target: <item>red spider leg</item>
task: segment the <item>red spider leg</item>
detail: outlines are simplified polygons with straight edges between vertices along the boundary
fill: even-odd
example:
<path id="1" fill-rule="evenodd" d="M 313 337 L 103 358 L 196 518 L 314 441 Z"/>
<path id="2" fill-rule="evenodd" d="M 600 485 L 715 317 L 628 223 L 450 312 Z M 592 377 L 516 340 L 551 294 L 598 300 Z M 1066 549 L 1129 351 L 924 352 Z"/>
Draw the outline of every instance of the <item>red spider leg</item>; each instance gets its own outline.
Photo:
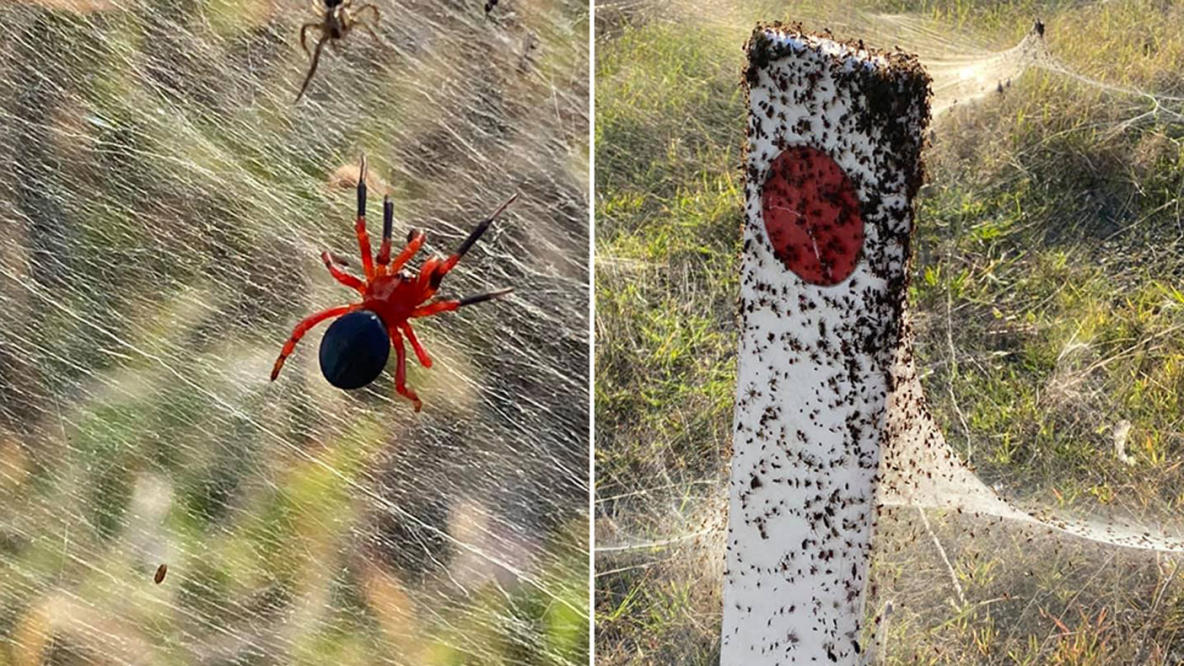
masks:
<path id="1" fill-rule="evenodd" d="M 426 280 L 430 288 L 425 297 L 430 297 L 435 291 L 446 274 L 453 269 L 456 265 L 496 219 L 520 196 L 516 193 L 507 200 L 495 211 L 476 226 L 454 254 L 443 260 L 438 267 L 434 267 L 430 273 L 427 269 L 428 265 L 427 261 L 421 271 L 421 281 Z"/>
<path id="2" fill-rule="evenodd" d="M 396 381 L 396 388 L 397 392 L 413 402 L 415 411 L 419 412 L 422 406 L 422 402 L 413 390 L 409 389 L 406 385 L 406 353 L 402 337 L 397 328 L 392 327 L 388 328 L 392 344 L 395 349 L 397 358 Z"/>
<path id="3" fill-rule="evenodd" d="M 379 251 L 375 260 L 378 266 L 378 275 L 384 275 L 390 274 L 386 267 L 390 262 L 391 240 L 393 221 L 393 204 L 389 195 L 385 195 L 383 201 L 383 223 L 382 238 Z"/>
<path id="4" fill-rule="evenodd" d="M 389 268 L 389 274 L 396 274 L 422 247 L 427 237 L 421 229 L 413 229 L 409 232 L 407 243 L 401 252 L 393 260 Z"/>
<path id="5" fill-rule="evenodd" d="M 334 278 L 340 283 L 346 286 L 356 290 L 361 294 L 365 294 L 365 285 L 361 280 L 339 269 L 335 264 L 339 264 L 344 267 L 348 265 L 344 260 L 334 255 L 327 251 L 323 251 L 321 257 L 326 267 Z"/>
<path id="6" fill-rule="evenodd" d="M 443 275 L 439 270 L 444 258 L 435 254 L 424 261 L 419 270 L 418 277 L 418 287 L 421 291 L 422 296 L 421 300 L 425 300 L 432 297 L 438 288 Z"/>
<path id="7" fill-rule="evenodd" d="M 379 266 L 378 271 L 380 275 L 393 275 L 398 273 L 406 263 L 420 250 L 426 239 L 426 235 L 420 229 L 412 229 L 408 235 L 407 243 L 392 262 L 389 257 L 390 251 L 390 239 L 393 227 L 393 205 L 388 197 L 384 197 L 384 222 L 382 243 L 376 261 Z"/>
<path id="8" fill-rule="evenodd" d="M 290 355 L 301 338 L 313 327 L 324 320 L 346 314 L 361 308 L 363 304 L 353 304 L 329 309 L 313 314 L 298 323 L 287 341 L 284 345 L 274 365 L 270 378 L 273 382 L 280 372 L 286 359 Z"/>
<path id="9" fill-rule="evenodd" d="M 367 189 L 366 184 L 367 166 L 365 156 L 362 155 L 357 191 L 357 218 L 355 228 L 358 241 L 364 275 L 367 282 L 373 281 L 375 275 L 370 241 L 366 230 L 366 199 Z"/>
<path id="10" fill-rule="evenodd" d="M 398 326 L 406 336 L 414 351 L 421 366 L 429 369 L 432 365 L 432 360 L 418 341 L 413 330 L 408 322 L 404 321 Z"/>
<path id="11" fill-rule="evenodd" d="M 455 300 L 436 301 L 417 308 L 410 314 L 409 318 L 417 318 L 431 316 L 443 312 L 456 310 L 461 307 L 480 303 L 500 297 L 512 292 L 514 288 L 505 288 L 499 290 Z"/>

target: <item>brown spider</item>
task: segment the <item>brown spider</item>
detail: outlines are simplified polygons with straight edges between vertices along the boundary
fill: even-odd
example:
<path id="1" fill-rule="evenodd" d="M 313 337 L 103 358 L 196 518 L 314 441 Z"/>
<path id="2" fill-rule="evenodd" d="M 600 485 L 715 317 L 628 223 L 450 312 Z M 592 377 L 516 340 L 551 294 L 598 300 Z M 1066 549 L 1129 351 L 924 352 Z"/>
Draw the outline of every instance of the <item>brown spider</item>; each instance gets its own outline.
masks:
<path id="1" fill-rule="evenodd" d="M 336 48 L 337 41 L 343 39 L 356 25 L 364 28 L 376 41 L 380 41 L 369 22 L 361 21 L 362 13 L 368 11 L 373 13 L 373 22 L 382 18 L 377 7 L 372 4 L 364 4 L 354 7 L 353 0 L 323 0 L 319 3 L 314 0 L 313 9 L 322 16 L 319 22 L 309 22 L 302 25 L 300 33 L 301 44 L 306 53 L 311 59 L 311 64 L 296 100 L 300 100 L 316 72 L 323 46 L 328 43 Z M 306 34 L 309 29 L 319 30 L 320 36 L 313 51 L 310 55 L 306 41 Z"/>
<path id="2" fill-rule="evenodd" d="M 326 319 L 338 318 L 325 334 L 320 353 L 322 372 L 332 385 L 345 389 L 359 388 L 373 381 L 385 366 L 391 345 L 395 348 L 397 364 L 395 374 L 397 392 L 411 401 L 417 413 L 423 405 L 415 392 L 406 386 L 406 353 L 403 341 L 405 335 L 422 367 L 431 367 L 432 361 L 417 339 L 410 325 L 410 319 L 425 317 L 498 298 L 513 291 L 508 288 L 458 299 L 433 299 L 443 280 L 494 221 L 519 195 L 514 195 L 478 224 L 455 252 L 447 257 L 435 255 L 427 259 L 416 273 L 404 267 L 422 247 L 426 238 L 423 231 L 413 228 L 403 249 L 392 257 L 393 206 L 389 197 L 384 197 L 382 238 L 378 253 L 373 254 L 366 228 L 366 161 L 363 155 L 357 187 L 357 213 L 355 232 L 359 246 L 363 278 L 359 279 L 338 267 L 348 265 L 345 259 L 326 251 L 320 257 L 335 280 L 359 293 L 361 302 L 320 311 L 300 321 L 284 345 L 271 373 L 271 381 L 275 380 L 298 342 L 310 329 Z"/>

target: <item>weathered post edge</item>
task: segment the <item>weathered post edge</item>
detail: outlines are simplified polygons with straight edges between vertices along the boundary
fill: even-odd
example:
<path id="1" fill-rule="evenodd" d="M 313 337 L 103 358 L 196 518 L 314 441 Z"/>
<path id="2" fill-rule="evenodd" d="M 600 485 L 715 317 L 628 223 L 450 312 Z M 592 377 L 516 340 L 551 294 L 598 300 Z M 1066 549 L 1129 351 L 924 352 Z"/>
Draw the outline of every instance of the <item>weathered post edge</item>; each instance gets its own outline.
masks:
<path id="1" fill-rule="evenodd" d="M 886 412 L 901 335 L 914 216 L 913 199 L 923 179 L 921 149 L 929 112 L 930 80 L 915 57 L 804 33 L 799 26 L 759 25 L 746 45 L 748 60 L 745 76 L 749 104 L 740 306 L 741 326 L 724 592 L 721 664 L 857 664 L 866 652 L 860 642 L 881 449 L 886 437 Z"/>

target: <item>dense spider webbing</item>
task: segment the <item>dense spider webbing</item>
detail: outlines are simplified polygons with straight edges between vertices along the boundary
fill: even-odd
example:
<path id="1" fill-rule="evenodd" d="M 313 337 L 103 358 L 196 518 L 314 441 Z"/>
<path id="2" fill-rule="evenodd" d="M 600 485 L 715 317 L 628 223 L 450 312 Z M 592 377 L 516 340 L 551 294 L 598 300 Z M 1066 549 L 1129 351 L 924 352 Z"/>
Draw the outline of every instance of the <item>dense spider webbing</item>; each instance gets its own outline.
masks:
<path id="1" fill-rule="evenodd" d="M 487 19 L 480 2 L 379 2 L 378 44 L 362 29 L 323 53 L 318 72 L 300 104 L 292 104 L 309 62 L 296 40 L 301 22 L 318 20 L 304 1 L 125 2 L 6 4 L 0 11 L 0 378 L 0 661 L 95 659 L 102 663 L 424 663 L 583 662 L 586 651 L 587 335 L 587 7 L 581 3 L 502 2 Z M 396 248 L 412 225 L 426 229 L 428 252 L 451 253 L 476 223 L 517 190 L 522 195 L 445 280 L 441 295 L 458 298 L 512 285 L 514 295 L 420 321 L 416 333 L 436 364 L 426 371 L 410 360 L 409 381 L 426 404 L 419 415 L 394 391 L 393 366 L 369 387 L 348 395 L 327 385 L 316 366 L 323 324 L 305 337 L 274 384 L 267 375 L 286 337 L 305 314 L 358 299 L 328 275 L 318 255 L 327 248 L 358 266 L 353 183 L 362 151 L 371 163 L 370 229 L 377 250 L 383 193 L 394 196 Z M 151 580 L 162 562 L 168 574 L 158 586 Z"/>
<path id="2" fill-rule="evenodd" d="M 1146 1 L 1046 9 L 1044 40 L 1032 35 L 1033 11 L 990 3 L 928 2 L 903 15 L 900 3 L 853 12 L 848 2 L 730 3 L 613 3 L 599 12 L 597 135 L 615 139 L 597 145 L 597 443 L 598 657 L 606 663 L 694 663 L 718 660 L 722 580 L 767 563 L 753 557 L 723 572 L 724 550 L 746 536 L 723 519 L 729 490 L 758 518 L 821 510 L 772 487 L 801 468 L 785 466 L 771 437 L 747 461 L 780 469 L 728 485 L 729 449 L 754 442 L 731 441 L 740 256 L 749 250 L 734 233 L 744 223 L 739 172 L 747 107 L 737 85 L 746 63 L 740 47 L 757 21 L 801 20 L 810 31 L 915 53 L 933 79 L 935 115 L 924 154 L 928 182 L 919 193 L 908 302 L 920 384 L 937 428 L 918 410 L 885 447 L 879 520 L 872 542 L 867 614 L 858 655 L 850 642 L 831 646 L 840 662 L 974 664 L 1037 663 L 1177 663 L 1181 657 L 1180 503 L 1184 494 L 1180 403 L 1184 366 L 1180 196 L 1184 189 L 1180 120 L 1180 11 Z M 825 575 L 833 553 L 811 560 L 811 543 L 769 537 L 792 573 Z M 774 663 L 789 663 L 791 646 L 810 644 L 808 635 L 785 633 L 761 645 Z M 824 395 L 827 387 L 784 382 L 776 395 Z M 805 288 L 771 307 L 809 307 L 816 291 Z M 759 340 L 770 366 L 780 360 L 784 337 Z M 781 414 L 757 412 L 752 427 L 776 431 Z M 898 368 L 899 389 L 915 407 L 911 372 Z M 781 596 L 768 601 L 807 610 L 814 599 Z M 801 110 L 760 109 L 774 125 Z M 826 654 L 801 653 L 798 661 L 828 663 Z M 663 103 L 638 104 L 638 89 Z M 754 633 L 781 620 L 752 622 Z M 755 523 L 774 535 L 773 518 Z"/>

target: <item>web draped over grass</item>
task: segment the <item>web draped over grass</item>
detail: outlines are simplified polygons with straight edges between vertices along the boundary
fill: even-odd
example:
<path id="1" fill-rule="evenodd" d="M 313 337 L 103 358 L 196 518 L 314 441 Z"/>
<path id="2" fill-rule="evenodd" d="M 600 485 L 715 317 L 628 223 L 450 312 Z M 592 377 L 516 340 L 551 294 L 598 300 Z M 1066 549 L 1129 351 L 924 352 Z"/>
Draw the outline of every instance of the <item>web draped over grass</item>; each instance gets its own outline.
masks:
<path id="1" fill-rule="evenodd" d="M 718 652 L 735 366 L 744 104 L 741 46 L 757 20 L 802 20 L 807 28 L 918 53 L 934 79 L 934 118 L 925 157 L 929 177 L 919 197 L 910 308 L 925 395 L 946 441 L 978 479 L 951 498 L 966 504 L 994 492 L 1022 512 L 1079 521 L 1102 532 L 1148 533 L 1178 543 L 1184 528 L 1184 409 L 1184 229 L 1181 225 L 1184 161 L 1181 12 L 1158 3 L 862 3 L 856 12 L 839 3 L 754 4 L 608 3 L 598 12 L 597 115 L 597 651 L 604 663 L 716 663 Z M 1184 656 L 1184 594 L 1178 554 L 1118 547 L 988 513 L 905 505 L 883 510 L 873 550 L 866 644 L 878 663 L 991 664 L 1170 664 Z M 1036 17 L 1047 25 L 1043 45 L 1029 38 Z"/>
<path id="2" fill-rule="evenodd" d="M 359 29 L 325 53 L 305 98 L 292 104 L 309 62 L 297 43 L 300 23 L 318 20 L 306 2 L 208 0 L 195 2 L 43 2 L 0 6 L 0 407 L 0 663 L 587 663 L 587 7 L 579 2 L 504 2 L 487 18 L 480 3 L 379 2 L 378 41 Z M 409 381 L 426 403 L 419 415 L 394 391 L 393 364 L 370 387 L 346 394 L 321 378 L 316 354 L 324 324 L 304 338 L 275 383 L 267 382 L 271 365 L 295 323 L 309 313 L 357 299 L 329 277 L 318 257 L 325 248 L 357 262 L 353 186 L 362 152 L 370 159 L 371 233 L 377 237 L 383 193 L 395 200 L 396 242 L 414 225 L 427 230 L 429 251 L 450 253 L 476 223 L 517 190 L 522 196 L 445 281 L 441 295 L 459 297 L 513 285 L 512 297 L 421 321 L 416 332 L 436 364 L 427 371 L 410 362 Z M 158 586 L 152 576 L 162 563 L 168 573 Z"/>

